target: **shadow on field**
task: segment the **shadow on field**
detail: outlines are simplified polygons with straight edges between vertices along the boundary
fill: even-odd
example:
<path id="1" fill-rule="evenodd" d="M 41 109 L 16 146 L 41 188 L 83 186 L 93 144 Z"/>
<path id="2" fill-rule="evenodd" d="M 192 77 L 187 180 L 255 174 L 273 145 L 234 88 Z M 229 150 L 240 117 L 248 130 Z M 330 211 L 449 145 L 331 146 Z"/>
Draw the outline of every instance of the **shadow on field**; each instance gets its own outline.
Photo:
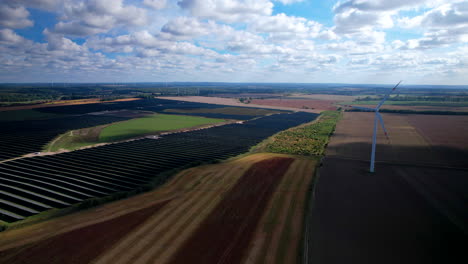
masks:
<path id="1" fill-rule="evenodd" d="M 376 173 L 372 174 L 368 172 L 369 163 L 365 161 L 353 160 L 336 157 L 326 157 L 319 171 L 319 176 L 315 189 L 313 207 L 309 224 L 309 263 L 319 263 L 323 264 L 334 263 L 373 263 L 467 263 L 466 245 L 468 245 L 467 224 L 468 215 L 466 211 L 468 180 L 466 169 L 437 168 L 425 166 L 399 165 L 387 163 L 376 163 Z M 395 157 L 400 161 L 425 161 L 416 156 L 424 154 L 425 150 L 416 148 L 399 148 Z M 433 148 L 438 155 L 447 151 L 453 154 L 458 153 L 462 156 L 450 165 L 459 165 L 467 155 L 466 151 L 457 152 L 452 149 Z M 388 156 L 395 149 L 379 146 L 378 153 L 379 161 Z M 369 144 L 345 146 L 346 149 L 357 146 L 364 149 L 370 148 Z M 400 155 L 407 152 L 405 157 Z"/>
<path id="2" fill-rule="evenodd" d="M 383 144 L 377 144 L 376 151 L 376 161 L 403 163 L 413 165 L 444 166 L 462 168 L 468 168 L 468 149 L 455 148 L 444 146 L 403 146 Z M 335 144 L 327 146 L 327 156 L 364 160 L 370 160 L 371 144 L 367 143 L 349 143 L 345 144 Z"/>

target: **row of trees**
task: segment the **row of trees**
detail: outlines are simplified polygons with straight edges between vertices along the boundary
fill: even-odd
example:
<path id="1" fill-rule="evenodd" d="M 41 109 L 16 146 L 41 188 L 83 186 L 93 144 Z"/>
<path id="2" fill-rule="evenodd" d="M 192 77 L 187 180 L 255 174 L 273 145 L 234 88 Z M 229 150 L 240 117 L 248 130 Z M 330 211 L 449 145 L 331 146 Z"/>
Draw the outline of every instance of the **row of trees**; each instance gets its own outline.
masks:
<path id="1" fill-rule="evenodd" d="M 397 96 L 392 96 L 387 99 L 390 101 L 414 101 L 435 102 L 468 102 L 468 96 L 448 96 L 450 95 L 444 96 L 405 96 L 395 95 Z M 378 97 L 372 96 L 368 96 L 364 97 L 360 97 L 354 100 L 357 101 L 369 101 L 380 100 L 384 97 L 380 96 Z"/>

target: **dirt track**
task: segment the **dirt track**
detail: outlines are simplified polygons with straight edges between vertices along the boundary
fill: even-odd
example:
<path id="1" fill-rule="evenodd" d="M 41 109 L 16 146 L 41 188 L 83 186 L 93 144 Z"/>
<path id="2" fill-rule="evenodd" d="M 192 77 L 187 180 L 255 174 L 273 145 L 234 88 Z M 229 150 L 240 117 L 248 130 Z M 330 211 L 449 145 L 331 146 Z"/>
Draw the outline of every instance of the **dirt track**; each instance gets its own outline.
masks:
<path id="1" fill-rule="evenodd" d="M 465 123 L 468 117 L 452 117 L 442 121 L 440 116 L 430 116 L 383 114 L 390 139 L 388 143 L 380 130 L 378 139 L 376 173 L 372 174 L 368 173 L 370 145 L 372 130 L 372 113 L 346 113 L 343 120 L 339 123 L 327 150 L 327 155 L 320 170 L 314 196 L 314 206 L 311 214 L 308 255 L 309 263 L 453 263 L 466 263 L 468 259 L 465 250 L 468 243 L 467 212 L 468 197 L 466 191 L 468 187 L 466 146 L 460 143 L 464 138 L 453 129 Z M 431 135 L 445 134 L 444 140 L 427 140 Z"/>

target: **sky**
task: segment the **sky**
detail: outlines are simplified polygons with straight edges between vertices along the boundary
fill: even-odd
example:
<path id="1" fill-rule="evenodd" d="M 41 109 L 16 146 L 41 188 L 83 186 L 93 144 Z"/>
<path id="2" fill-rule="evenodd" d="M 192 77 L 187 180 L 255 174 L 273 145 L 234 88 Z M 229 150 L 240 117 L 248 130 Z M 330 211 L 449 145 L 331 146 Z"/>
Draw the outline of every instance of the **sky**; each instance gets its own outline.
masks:
<path id="1" fill-rule="evenodd" d="M 337 83 L 395 83 L 401 80 L 408 84 L 429 84 L 468 85 L 468 1 L 452 0 L 197 0 L 0 0 L 0 82 L 248 82 Z"/>

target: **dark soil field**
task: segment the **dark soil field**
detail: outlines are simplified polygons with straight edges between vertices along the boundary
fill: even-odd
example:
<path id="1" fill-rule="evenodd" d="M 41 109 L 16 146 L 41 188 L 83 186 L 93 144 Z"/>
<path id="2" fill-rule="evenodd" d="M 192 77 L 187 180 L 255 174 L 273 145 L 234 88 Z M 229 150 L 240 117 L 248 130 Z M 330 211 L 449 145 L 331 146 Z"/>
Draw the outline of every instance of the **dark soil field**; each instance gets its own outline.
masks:
<path id="1" fill-rule="evenodd" d="M 388 164 L 379 164 L 375 174 L 367 174 L 368 162 L 330 158 L 325 158 L 316 188 L 314 206 L 310 224 L 309 263 L 321 263 L 326 264 L 337 263 L 422 263 L 467 263 L 466 246 L 468 242 L 466 226 L 467 215 L 466 210 L 467 198 L 466 193 L 467 187 L 466 170 L 431 169 L 412 166 L 399 166 Z"/>
<path id="2" fill-rule="evenodd" d="M 308 238 L 308 259 L 310 263 L 467 263 L 468 257 L 465 251 L 468 240 L 467 212 L 468 196 L 466 191 L 468 187 L 468 150 L 464 131 L 468 117 L 458 116 L 405 115 L 383 114 L 389 137 L 388 141 L 379 130 L 376 158 L 376 173 L 368 173 L 373 120 L 372 113 L 345 113 L 344 118 L 339 123 L 329 145 L 315 188 L 313 209 L 310 215 Z"/>
<path id="3" fill-rule="evenodd" d="M 105 221 L 77 229 L 34 243 L 0 252 L 0 263 L 26 263 L 43 264 L 55 263 L 59 264 L 72 263 L 88 263 L 110 248 L 123 237 L 140 225 L 149 217 L 165 205 L 169 201 L 165 201 L 146 208 Z"/>
<path id="4" fill-rule="evenodd" d="M 377 139 L 376 161 L 382 161 L 400 163 L 404 164 L 452 167 L 461 167 L 468 168 L 468 141 L 466 132 L 468 128 L 468 116 L 411 115 L 382 113 L 389 138 L 384 137 L 383 130 L 379 127 Z M 327 148 L 327 155 L 352 159 L 370 160 L 370 147 L 373 129 L 373 113 L 347 112 L 338 124 L 334 135 Z"/>
<path id="5" fill-rule="evenodd" d="M 202 223 L 199 227 L 177 252 L 171 262 L 172 263 L 240 263 L 248 249 L 249 243 L 253 236 L 257 225 L 267 204 L 277 185 L 293 160 L 290 158 L 272 158 L 254 164 L 239 180 L 233 188 L 224 197 L 224 198 L 206 219 Z"/>
<path id="6" fill-rule="evenodd" d="M 259 105 L 274 106 L 287 107 L 301 109 L 309 109 L 330 110 L 336 110 L 336 106 L 333 105 L 338 101 L 326 100 L 302 99 L 255 99 L 251 100 L 251 104 Z"/>

